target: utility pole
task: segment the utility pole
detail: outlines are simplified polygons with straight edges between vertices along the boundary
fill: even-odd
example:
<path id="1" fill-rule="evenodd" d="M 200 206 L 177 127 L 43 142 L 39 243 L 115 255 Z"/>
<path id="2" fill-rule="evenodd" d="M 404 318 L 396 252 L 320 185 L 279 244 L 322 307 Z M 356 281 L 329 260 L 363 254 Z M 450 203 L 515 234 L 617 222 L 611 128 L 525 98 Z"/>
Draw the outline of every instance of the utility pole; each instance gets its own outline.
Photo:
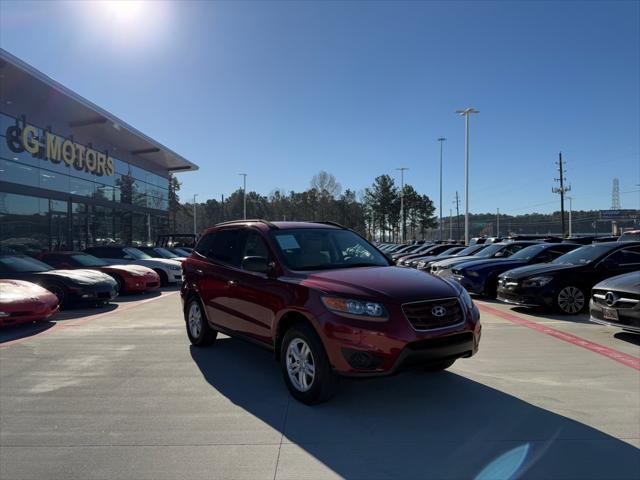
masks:
<path id="1" fill-rule="evenodd" d="M 456 237 L 458 241 L 460 238 L 460 221 L 459 204 L 460 204 L 459 200 L 458 191 L 456 191 L 455 201 L 454 202 L 456 206 L 457 229 L 457 232 Z"/>
<path id="2" fill-rule="evenodd" d="M 565 230 L 564 200 L 565 194 L 571 190 L 570 186 L 565 186 L 565 182 L 562 155 L 561 151 L 559 154 L 559 161 L 557 162 L 559 170 L 559 178 L 554 179 L 559 182 L 559 188 L 556 187 L 552 188 L 552 192 L 555 193 L 560 194 L 561 204 L 561 222 L 562 236 L 564 237 L 566 233 Z"/>
<path id="3" fill-rule="evenodd" d="M 246 220 L 246 180 L 247 174 L 245 173 L 240 173 L 237 175 L 243 176 L 243 219 Z"/>
<path id="4" fill-rule="evenodd" d="M 224 194 L 221 194 L 220 214 L 220 222 L 223 222 L 224 220 Z"/>
<path id="5" fill-rule="evenodd" d="M 194 194 L 193 207 L 193 218 L 194 222 L 193 226 L 194 230 L 194 235 L 198 236 L 197 235 L 197 215 L 196 202 L 196 198 L 198 194 Z"/>
<path id="6" fill-rule="evenodd" d="M 465 182 L 465 244 L 469 245 L 469 118 L 471 114 L 478 113 L 480 112 L 472 108 L 465 108 L 467 109 L 455 111 L 461 116 L 465 117 L 465 168 L 464 172 Z"/>
<path id="7" fill-rule="evenodd" d="M 443 144 L 446 139 L 445 137 L 441 137 L 437 139 L 440 144 L 440 188 L 439 211 L 439 218 L 440 236 L 440 240 L 443 241 L 443 227 L 442 220 L 443 222 L 442 211 L 442 199 L 443 169 Z"/>
<path id="8" fill-rule="evenodd" d="M 401 209 L 400 213 L 401 217 L 401 242 L 404 243 L 406 234 L 405 229 L 404 204 L 404 171 L 409 169 L 406 167 L 400 167 L 395 169 L 401 171 Z"/>
<path id="9" fill-rule="evenodd" d="M 497 208 L 496 224 L 497 226 L 496 231 L 497 229 L 496 236 L 499 237 L 500 235 L 500 215 L 499 208 Z"/>
<path id="10" fill-rule="evenodd" d="M 449 222 L 449 239 L 452 239 L 452 209 L 450 209 Z"/>

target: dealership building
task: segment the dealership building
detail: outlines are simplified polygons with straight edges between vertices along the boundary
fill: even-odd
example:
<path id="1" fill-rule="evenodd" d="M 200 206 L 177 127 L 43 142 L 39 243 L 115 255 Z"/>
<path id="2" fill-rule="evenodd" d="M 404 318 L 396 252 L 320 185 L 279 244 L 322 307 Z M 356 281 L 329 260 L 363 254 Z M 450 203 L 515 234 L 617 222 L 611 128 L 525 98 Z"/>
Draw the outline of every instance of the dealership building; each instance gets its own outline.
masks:
<path id="1" fill-rule="evenodd" d="M 168 233 L 169 173 L 197 170 L 197 166 L 98 106 L 83 98 L 4 50 L 0 49 L 0 248 L 29 252 L 41 250 L 79 250 L 90 246 L 113 243 L 139 245 L 153 242 L 159 234 Z"/>

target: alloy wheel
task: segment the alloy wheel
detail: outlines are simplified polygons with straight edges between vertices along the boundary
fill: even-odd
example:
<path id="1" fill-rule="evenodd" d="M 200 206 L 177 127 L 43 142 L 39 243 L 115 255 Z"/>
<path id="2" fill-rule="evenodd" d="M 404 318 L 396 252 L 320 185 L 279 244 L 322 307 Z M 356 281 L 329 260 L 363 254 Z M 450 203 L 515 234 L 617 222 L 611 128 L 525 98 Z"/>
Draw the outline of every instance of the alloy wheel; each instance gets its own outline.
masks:
<path id="1" fill-rule="evenodd" d="M 585 303 L 585 299 L 584 295 L 580 289 L 572 286 L 562 288 L 558 295 L 558 307 L 564 312 L 570 314 L 575 314 L 581 311 L 584 307 Z"/>
<path id="2" fill-rule="evenodd" d="M 301 392 L 306 392 L 312 387 L 315 379 L 316 365 L 312 352 L 306 341 L 298 337 L 292 339 L 287 348 L 286 355 L 286 366 L 288 375 L 291 382 L 296 389 Z"/>
<path id="3" fill-rule="evenodd" d="M 202 330 L 202 314 L 199 306 L 197 302 L 193 302 L 189 308 L 188 317 L 188 321 L 189 331 L 194 339 L 198 339 L 200 337 Z"/>

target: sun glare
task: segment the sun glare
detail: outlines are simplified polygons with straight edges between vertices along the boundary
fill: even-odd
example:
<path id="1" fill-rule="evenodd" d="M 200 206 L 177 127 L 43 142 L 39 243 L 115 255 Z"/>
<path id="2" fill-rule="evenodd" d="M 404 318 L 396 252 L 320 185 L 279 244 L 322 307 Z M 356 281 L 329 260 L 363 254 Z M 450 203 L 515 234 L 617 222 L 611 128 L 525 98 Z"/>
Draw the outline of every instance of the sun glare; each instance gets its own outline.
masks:
<path id="1" fill-rule="evenodd" d="M 101 8 L 109 20 L 123 24 L 133 22 L 139 20 L 144 12 L 146 2 L 141 0 L 99 0 L 98 4 Z"/>

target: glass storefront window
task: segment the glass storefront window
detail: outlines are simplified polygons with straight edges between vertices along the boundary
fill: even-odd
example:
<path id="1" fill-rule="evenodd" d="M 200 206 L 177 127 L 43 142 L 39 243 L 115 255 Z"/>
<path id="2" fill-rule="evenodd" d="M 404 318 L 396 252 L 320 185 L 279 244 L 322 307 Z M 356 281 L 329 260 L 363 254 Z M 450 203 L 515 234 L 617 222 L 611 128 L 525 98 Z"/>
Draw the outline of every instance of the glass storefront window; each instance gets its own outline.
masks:
<path id="1" fill-rule="evenodd" d="M 69 177 L 70 179 L 70 183 L 69 192 L 72 194 L 81 196 L 92 197 L 94 196 L 95 188 L 95 184 L 92 182 L 73 177 Z"/>
<path id="2" fill-rule="evenodd" d="M 21 184 L 22 185 L 37 187 L 39 186 L 38 169 L 34 167 L 6 160 L 0 159 L 0 177 L 4 181 Z"/>
<path id="3" fill-rule="evenodd" d="M 35 197 L 0 192 L 0 247 L 4 250 L 31 255 L 35 255 L 50 248 L 49 243 L 49 221 L 48 217 L 49 211 L 48 200 Z"/>
<path id="4" fill-rule="evenodd" d="M 69 192 L 69 176 L 63 175 L 47 170 L 42 169 L 39 170 L 40 176 L 40 187 L 52 190 L 63 192 Z"/>

